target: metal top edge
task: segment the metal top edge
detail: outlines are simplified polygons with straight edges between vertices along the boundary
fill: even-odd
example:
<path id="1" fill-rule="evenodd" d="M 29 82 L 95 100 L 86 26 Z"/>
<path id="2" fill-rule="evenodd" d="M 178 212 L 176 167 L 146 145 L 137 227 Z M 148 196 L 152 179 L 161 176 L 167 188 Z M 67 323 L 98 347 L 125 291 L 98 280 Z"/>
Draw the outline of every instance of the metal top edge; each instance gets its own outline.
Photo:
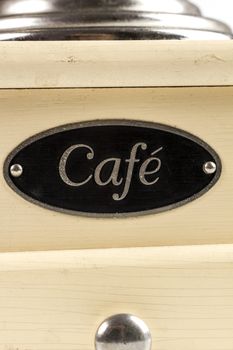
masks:
<path id="1" fill-rule="evenodd" d="M 159 0 L 155 1 L 147 0 L 31 0 L 2 0 L 0 3 L 0 40 L 41 40 L 147 40 L 188 39 L 209 40 L 232 39 L 232 34 L 230 28 L 226 25 L 216 20 L 202 17 L 200 11 L 197 6 L 186 0 Z"/>
<path id="2" fill-rule="evenodd" d="M 0 0 L 0 16 L 36 14 L 65 13 L 70 13 L 80 11 L 93 11 L 100 10 L 103 12 L 110 10 L 115 12 L 119 11 L 138 12 L 153 12 L 181 14 L 187 14 L 201 16 L 201 12 L 197 6 L 186 0 L 158 0 L 154 1 L 148 0 Z"/>
<path id="3" fill-rule="evenodd" d="M 17 38 L 24 40 L 106 40 L 129 39 L 165 39 L 186 39 L 199 38 L 200 40 L 211 39 L 231 39 L 232 35 L 229 27 L 221 22 L 207 18 L 188 15 L 178 15 L 159 13 L 129 13 L 126 11 L 116 13 L 109 12 L 101 13 L 96 21 L 96 13 L 60 14 L 51 14 L 50 18 L 39 15 L 27 15 L 22 18 L 19 16 L 8 16 L 0 19 L 0 40 L 4 40 L 4 36 L 9 41 L 12 35 L 13 40 Z"/>

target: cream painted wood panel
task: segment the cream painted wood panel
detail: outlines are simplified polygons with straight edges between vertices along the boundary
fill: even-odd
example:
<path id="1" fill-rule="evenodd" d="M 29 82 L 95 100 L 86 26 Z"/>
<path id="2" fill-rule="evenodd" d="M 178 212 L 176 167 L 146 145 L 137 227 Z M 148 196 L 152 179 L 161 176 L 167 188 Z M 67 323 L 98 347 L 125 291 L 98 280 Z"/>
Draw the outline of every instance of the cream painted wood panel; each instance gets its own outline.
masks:
<path id="1" fill-rule="evenodd" d="M 213 88 L 197 88 L 97 89 L 35 90 L 0 90 L 0 162 L 1 168 L 6 157 L 13 148 L 30 136 L 50 128 L 68 123 L 99 119 L 120 119 L 125 118 L 162 123 L 180 128 L 193 134 L 203 139 L 219 153 L 223 164 L 223 172 L 220 180 L 214 188 L 197 200 L 187 205 L 169 212 L 135 218 L 113 219 L 97 219 L 66 215 L 41 208 L 26 201 L 11 190 L 5 182 L 1 171 L 0 178 L 0 251 L 45 250 L 120 247 L 133 247 L 163 245 L 181 245 L 233 243 L 233 164 L 232 160 L 233 138 L 233 87 Z"/>
<path id="2" fill-rule="evenodd" d="M 152 350 L 232 350 L 233 344 L 233 245 L 222 246 L 141 248 L 51 252 L 11 253 L 0 254 L 0 350 L 94 350 L 94 335 L 99 324 L 107 317 L 113 314 L 126 312 L 139 316 L 147 323 L 152 333 L 153 343 Z"/>
<path id="3" fill-rule="evenodd" d="M 0 42 L 0 88 L 41 88 L 50 87 L 54 88 L 69 87 L 98 87 L 153 86 L 166 86 L 233 85 L 233 41 L 154 41 L 127 41 L 47 42 Z"/>
<path id="4" fill-rule="evenodd" d="M 1 168 L 6 157 L 11 150 L 27 138 L 37 133 L 56 126 L 68 123 L 97 119 L 122 118 L 141 120 L 162 123 L 183 129 L 203 139 L 219 153 L 223 164 L 223 171 L 220 181 L 208 193 L 192 203 L 168 212 L 135 218 L 113 219 L 103 219 L 87 218 L 58 213 L 37 206 L 23 199 L 9 188 L 0 172 L 0 251 L 44 250 L 119 247 L 130 247 L 164 245 L 179 245 L 233 243 L 233 164 L 232 160 L 233 138 L 233 88 L 227 87 L 215 88 L 109 89 L 25 90 L 0 90 L 0 121 L 1 125 L 0 134 L 0 162 Z"/>

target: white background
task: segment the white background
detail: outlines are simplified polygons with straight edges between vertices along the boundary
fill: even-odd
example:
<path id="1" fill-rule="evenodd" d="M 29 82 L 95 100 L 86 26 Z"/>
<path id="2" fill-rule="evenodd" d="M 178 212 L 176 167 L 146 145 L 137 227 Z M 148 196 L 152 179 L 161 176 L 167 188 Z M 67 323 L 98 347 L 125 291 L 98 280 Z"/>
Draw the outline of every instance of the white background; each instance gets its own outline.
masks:
<path id="1" fill-rule="evenodd" d="M 231 27 L 233 31 L 233 0 L 191 0 L 191 2 L 197 5 L 201 9 L 204 16 L 209 17 L 215 18 L 220 20 L 231 26 Z"/>

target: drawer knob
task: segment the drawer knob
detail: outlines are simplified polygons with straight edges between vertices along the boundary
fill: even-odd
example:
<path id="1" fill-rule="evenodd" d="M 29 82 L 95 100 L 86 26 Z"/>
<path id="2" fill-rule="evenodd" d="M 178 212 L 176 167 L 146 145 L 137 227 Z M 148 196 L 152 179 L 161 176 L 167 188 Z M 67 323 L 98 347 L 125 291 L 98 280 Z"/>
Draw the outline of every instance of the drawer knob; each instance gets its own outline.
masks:
<path id="1" fill-rule="evenodd" d="M 96 332 L 95 343 L 96 350 L 150 350 L 152 341 L 150 331 L 146 324 L 139 318 L 135 316 L 128 314 L 119 314 L 110 317 L 103 321 Z"/>

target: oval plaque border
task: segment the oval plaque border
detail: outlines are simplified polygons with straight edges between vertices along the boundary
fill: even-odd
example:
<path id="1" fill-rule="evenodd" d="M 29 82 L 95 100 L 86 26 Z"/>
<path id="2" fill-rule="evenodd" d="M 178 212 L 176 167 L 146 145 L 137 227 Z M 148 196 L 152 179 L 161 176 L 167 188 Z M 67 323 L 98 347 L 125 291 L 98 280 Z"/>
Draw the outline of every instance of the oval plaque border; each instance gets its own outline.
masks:
<path id="1" fill-rule="evenodd" d="M 222 172 L 222 163 L 220 158 L 216 151 L 208 144 L 200 138 L 188 132 L 174 126 L 148 121 L 144 121 L 129 119 L 106 119 L 102 120 L 98 119 L 96 120 L 86 121 L 66 124 L 54 127 L 38 133 L 30 137 L 21 143 L 8 154 L 3 166 L 3 173 L 5 181 L 11 189 L 24 199 L 31 203 L 46 209 L 65 214 L 94 218 L 123 218 L 136 217 L 161 213 L 169 211 L 183 206 L 201 197 L 206 193 L 217 183 L 221 176 Z M 144 210 L 136 212 L 116 213 L 90 213 L 66 209 L 50 205 L 37 200 L 31 197 L 19 190 L 12 180 L 9 174 L 9 169 L 12 159 L 23 149 L 38 140 L 60 132 L 72 130 L 79 128 L 86 128 L 96 126 L 110 126 L 108 125 L 141 127 L 145 128 L 159 130 L 178 135 L 188 139 L 205 149 L 214 158 L 217 168 L 215 175 L 208 185 L 202 190 L 190 197 L 184 200 L 163 207 L 150 210 Z"/>

